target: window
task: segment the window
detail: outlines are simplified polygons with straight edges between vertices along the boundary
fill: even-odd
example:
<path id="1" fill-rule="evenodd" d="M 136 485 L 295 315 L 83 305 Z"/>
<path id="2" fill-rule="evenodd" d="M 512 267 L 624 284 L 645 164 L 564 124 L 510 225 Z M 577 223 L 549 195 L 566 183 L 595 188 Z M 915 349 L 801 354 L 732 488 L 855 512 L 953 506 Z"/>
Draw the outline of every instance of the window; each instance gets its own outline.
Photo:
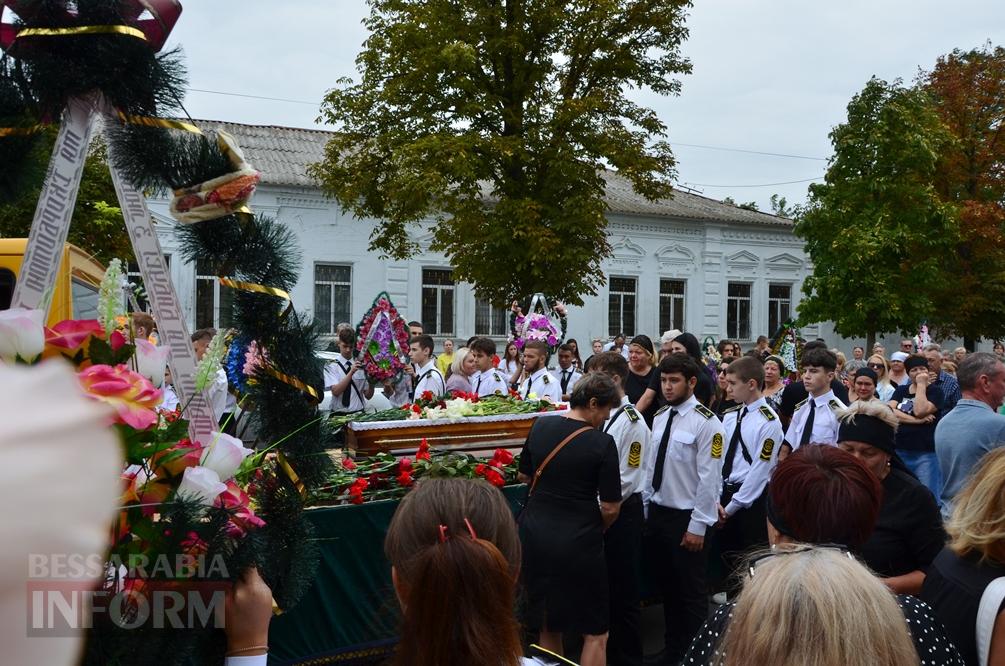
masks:
<path id="1" fill-rule="evenodd" d="M 750 316 L 751 294 L 751 283 L 728 283 L 727 302 L 727 338 L 734 340 L 750 340 Z"/>
<path id="2" fill-rule="evenodd" d="M 609 281 L 609 335 L 613 337 L 620 334 L 630 337 L 634 335 L 636 322 L 636 282 L 635 278 L 611 277 Z"/>
<path id="3" fill-rule="evenodd" d="M 229 328 L 233 321 L 233 310 L 234 294 L 232 289 L 220 285 L 216 272 L 210 263 L 198 260 L 196 270 L 196 311 L 195 328 Z"/>
<path id="4" fill-rule="evenodd" d="M 455 334 L 454 307 L 454 284 L 451 271 L 447 269 L 422 269 L 422 301 L 421 308 L 423 329 L 426 334 L 450 336 Z"/>
<path id="5" fill-rule="evenodd" d="M 790 318 L 791 306 L 791 285 L 779 284 L 770 284 L 768 298 L 768 328 L 767 335 L 773 335 Z"/>
<path id="6" fill-rule="evenodd" d="M 138 264 L 129 261 L 126 275 L 128 284 L 128 288 L 126 293 L 127 301 L 127 310 L 135 312 L 149 312 L 149 303 Z M 167 268 L 170 268 L 170 255 L 164 255 L 164 260 Z"/>
<path id="7" fill-rule="evenodd" d="M 94 285 L 86 283 L 77 279 L 71 279 L 71 294 L 73 318 L 78 320 L 83 319 L 98 319 L 99 292 L 99 288 Z"/>
<path id="8" fill-rule="evenodd" d="M 508 311 L 503 308 L 494 307 L 487 301 L 476 297 L 475 308 L 475 335 L 502 337 L 507 335 L 508 323 Z"/>
<path id="9" fill-rule="evenodd" d="M 682 280 L 660 279 L 659 327 L 658 334 L 673 329 L 684 331 L 685 295 L 686 282 Z"/>
<path id="10" fill-rule="evenodd" d="M 316 264 L 314 279 L 314 316 L 323 333 L 334 334 L 339 323 L 351 322 L 351 283 L 352 267 L 347 265 Z"/>

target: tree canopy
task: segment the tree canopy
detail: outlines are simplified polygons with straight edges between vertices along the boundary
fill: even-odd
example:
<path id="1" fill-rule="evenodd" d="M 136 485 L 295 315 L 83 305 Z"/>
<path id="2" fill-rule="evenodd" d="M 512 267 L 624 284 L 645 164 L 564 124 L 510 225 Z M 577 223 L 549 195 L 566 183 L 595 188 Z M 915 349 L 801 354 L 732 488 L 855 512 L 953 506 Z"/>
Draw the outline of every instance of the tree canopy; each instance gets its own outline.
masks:
<path id="1" fill-rule="evenodd" d="M 612 252 L 606 238 L 605 169 L 615 169 L 650 200 L 670 196 L 676 162 L 666 140 L 667 128 L 652 110 L 628 99 L 628 89 L 647 89 L 659 95 L 678 95 L 681 83 L 674 77 L 691 71 L 678 49 L 687 35 L 685 16 L 689 0 L 369 0 L 371 12 L 365 23 L 371 33 L 357 59 L 360 82 L 344 79 L 325 97 L 321 118 L 338 130 L 326 148 L 325 159 L 310 170 L 326 192 L 356 216 L 377 218 L 370 248 L 397 259 L 415 253 L 414 228 L 417 223 L 432 223 L 435 250 L 444 252 L 453 266 L 455 279 L 471 282 L 480 296 L 502 306 L 515 297 L 539 291 L 576 305 L 605 282 L 600 262 Z"/>
<path id="2" fill-rule="evenodd" d="M 915 332 L 918 325 L 933 313 L 935 289 L 943 275 L 943 264 L 956 242 L 957 230 L 953 207 L 940 198 L 935 187 L 936 167 L 943 150 L 954 141 L 923 91 L 873 78 L 847 106 L 848 119 L 829 134 L 834 148 L 824 183 L 811 185 L 809 201 L 795 227 L 795 234 L 804 239 L 815 272 L 804 283 L 805 298 L 798 307 L 802 323 L 833 320 L 836 332 L 847 337 L 862 336 L 872 340 L 876 332 Z"/>

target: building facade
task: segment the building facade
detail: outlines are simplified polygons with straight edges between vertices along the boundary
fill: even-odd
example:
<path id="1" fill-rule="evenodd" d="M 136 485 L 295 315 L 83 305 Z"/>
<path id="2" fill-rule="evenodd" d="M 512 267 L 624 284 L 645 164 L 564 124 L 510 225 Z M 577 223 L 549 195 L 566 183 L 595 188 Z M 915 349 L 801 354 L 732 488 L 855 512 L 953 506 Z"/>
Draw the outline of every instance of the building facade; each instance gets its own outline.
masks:
<path id="1" fill-rule="evenodd" d="M 589 339 L 644 333 L 657 338 L 661 331 L 675 328 L 706 336 L 752 342 L 759 335 L 770 335 L 794 313 L 811 267 L 789 220 L 681 192 L 668 201 L 650 202 L 635 193 L 625 179 L 613 173 L 607 175 L 608 231 L 613 254 L 602 264 L 608 280 L 595 295 L 585 297 L 583 306 L 569 308 L 568 335 L 588 349 Z M 420 320 L 434 337 L 465 340 L 472 335 L 487 335 L 503 341 L 508 333 L 508 313 L 477 298 L 471 285 L 454 281 L 447 258 L 429 249 L 433 238 L 428 227 L 415 227 L 419 254 L 406 261 L 385 260 L 367 248 L 376 221 L 355 219 L 322 194 L 306 175 L 306 166 L 322 159 L 329 133 L 320 131 L 196 121 L 204 129 L 224 129 L 237 139 L 250 163 L 262 172 L 262 181 L 251 205 L 256 213 L 274 217 L 293 231 L 302 251 L 302 274 L 291 295 L 298 311 L 310 313 L 329 333 L 341 322 L 357 323 L 380 291 L 386 291 L 407 318 Z M 182 262 L 167 199 L 155 197 L 148 200 L 180 298 L 193 328 L 228 326 L 230 294 L 207 268 Z M 824 326 L 803 329 L 804 338 L 834 338 Z"/>

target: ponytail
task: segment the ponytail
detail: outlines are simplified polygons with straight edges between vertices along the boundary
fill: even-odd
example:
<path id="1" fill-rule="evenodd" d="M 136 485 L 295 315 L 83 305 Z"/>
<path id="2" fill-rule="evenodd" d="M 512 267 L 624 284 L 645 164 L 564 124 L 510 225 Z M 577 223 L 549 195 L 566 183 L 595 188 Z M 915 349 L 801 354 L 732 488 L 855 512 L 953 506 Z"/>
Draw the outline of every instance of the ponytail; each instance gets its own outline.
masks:
<path id="1" fill-rule="evenodd" d="M 403 624 L 395 661 L 395 666 L 467 666 L 475 663 L 490 666 L 518 666 L 521 652 L 519 626 L 514 617 L 515 581 L 510 563 L 492 542 L 465 534 L 451 536 L 441 527 L 442 541 L 430 545 L 417 554 L 409 567 Z"/>

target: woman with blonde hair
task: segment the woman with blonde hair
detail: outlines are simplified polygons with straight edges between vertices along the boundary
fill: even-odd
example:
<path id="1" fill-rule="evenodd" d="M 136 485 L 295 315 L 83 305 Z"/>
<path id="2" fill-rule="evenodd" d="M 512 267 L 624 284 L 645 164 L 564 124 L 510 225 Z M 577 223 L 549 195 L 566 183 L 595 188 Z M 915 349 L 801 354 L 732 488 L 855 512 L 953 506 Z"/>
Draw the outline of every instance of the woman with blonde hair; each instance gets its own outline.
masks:
<path id="1" fill-rule="evenodd" d="M 748 579 L 736 602 L 724 634 L 718 636 L 711 628 L 708 634 L 699 634 L 697 640 L 718 644 L 711 662 L 717 666 L 764 666 L 780 664 L 795 666 L 902 666 L 919 664 L 919 659 L 906 624 L 894 597 L 869 571 L 846 552 L 835 548 L 798 545 L 771 551 L 751 561 Z"/>
<path id="2" fill-rule="evenodd" d="M 934 560 L 923 585 L 921 597 L 930 604 L 969 664 L 978 664 L 978 648 L 975 636 L 978 611 L 983 593 L 995 579 L 1005 576 L 1005 448 L 997 448 L 986 454 L 978 465 L 975 473 L 954 500 L 955 508 L 947 525 L 950 541 Z M 1005 614 L 999 606 L 995 611 L 988 664 L 1005 664 Z"/>
<path id="3" fill-rule="evenodd" d="M 461 391 L 465 393 L 473 393 L 473 388 L 470 382 L 470 377 L 478 371 L 474 355 L 470 353 L 469 347 L 462 347 L 454 352 L 445 386 L 447 394 L 453 391 Z"/>
<path id="4" fill-rule="evenodd" d="M 896 387 L 892 384 L 889 378 L 889 374 L 890 370 L 889 365 L 885 357 L 879 354 L 874 354 L 867 359 L 867 367 L 872 370 L 877 374 L 876 390 L 881 401 L 887 402 L 891 399 Z"/>

